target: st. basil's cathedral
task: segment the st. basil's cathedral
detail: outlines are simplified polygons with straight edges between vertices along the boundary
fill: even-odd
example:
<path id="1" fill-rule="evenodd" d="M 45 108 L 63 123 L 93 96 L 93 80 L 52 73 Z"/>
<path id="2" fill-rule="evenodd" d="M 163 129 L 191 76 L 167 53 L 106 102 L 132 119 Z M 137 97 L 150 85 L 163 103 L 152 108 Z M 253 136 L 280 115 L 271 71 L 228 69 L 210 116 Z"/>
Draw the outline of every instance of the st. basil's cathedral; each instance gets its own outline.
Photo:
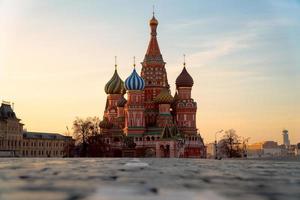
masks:
<path id="1" fill-rule="evenodd" d="M 197 103 L 191 97 L 192 88 L 194 83 L 193 79 L 186 69 L 185 62 L 181 72 L 176 80 L 176 91 L 173 97 L 171 94 L 164 61 L 157 40 L 157 31 L 158 21 L 154 15 L 150 21 L 151 35 L 150 40 L 146 54 L 142 63 L 141 76 L 136 72 L 135 64 L 131 74 L 124 82 L 118 74 L 117 65 L 112 77 L 105 86 L 105 91 L 107 95 L 107 99 L 103 119 L 100 123 L 101 132 L 105 138 L 106 143 L 110 144 L 112 156 L 135 157 L 179 157 L 200 158 L 205 156 L 205 147 L 203 143 L 203 139 L 197 131 L 196 122 Z"/>

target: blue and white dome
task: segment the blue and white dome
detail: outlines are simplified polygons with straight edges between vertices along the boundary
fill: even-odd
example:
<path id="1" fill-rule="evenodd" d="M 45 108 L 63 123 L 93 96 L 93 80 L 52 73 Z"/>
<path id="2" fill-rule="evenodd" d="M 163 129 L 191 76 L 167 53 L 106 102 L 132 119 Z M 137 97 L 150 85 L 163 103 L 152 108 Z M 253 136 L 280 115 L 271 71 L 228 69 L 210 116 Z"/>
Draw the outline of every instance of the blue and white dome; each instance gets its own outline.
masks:
<path id="1" fill-rule="evenodd" d="M 143 90 L 145 86 L 145 82 L 144 82 L 143 78 L 138 75 L 135 69 L 134 69 L 130 76 L 125 80 L 125 89 L 128 90 Z"/>

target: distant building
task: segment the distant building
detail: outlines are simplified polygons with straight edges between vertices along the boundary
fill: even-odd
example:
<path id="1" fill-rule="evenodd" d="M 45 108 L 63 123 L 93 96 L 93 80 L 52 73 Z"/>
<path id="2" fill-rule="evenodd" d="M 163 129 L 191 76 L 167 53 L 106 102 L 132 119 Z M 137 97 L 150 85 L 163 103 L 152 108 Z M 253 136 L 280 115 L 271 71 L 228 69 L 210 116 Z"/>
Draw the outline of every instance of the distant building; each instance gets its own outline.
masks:
<path id="1" fill-rule="evenodd" d="M 23 139 L 22 156 L 25 157 L 66 157 L 70 156 L 68 148 L 71 148 L 73 142 L 72 138 L 68 136 L 64 136 L 60 134 L 54 133 L 49 133 L 29 132 L 24 132 L 23 135 Z"/>
<path id="2" fill-rule="evenodd" d="M 299 142 L 296 146 L 295 150 L 295 154 L 296 156 L 300 156 L 300 144 Z"/>
<path id="3" fill-rule="evenodd" d="M 247 157 L 262 157 L 264 152 L 263 151 L 263 143 L 261 142 L 259 143 L 249 144 L 247 147 Z"/>
<path id="4" fill-rule="evenodd" d="M 288 130 L 284 129 L 282 132 L 283 140 L 283 144 L 288 148 L 290 145 L 289 135 Z"/>
<path id="5" fill-rule="evenodd" d="M 11 106 L 9 102 L 2 102 L 0 109 L 0 157 L 59 157 L 70 156 L 70 149 L 75 141 L 70 137 L 52 133 L 46 133 L 24 132 L 23 129 L 23 125 L 17 117 Z"/>
<path id="6" fill-rule="evenodd" d="M 278 148 L 278 143 L 274 141 L 265 141 L 262 145 L 263 149 L 273 149 Z"/>
<path id="7" fill-rule="evenodd" d="M 207 158 L 215 158 L 216 154 L 216 147 L 215 143 L 210 143 L 206 145 L 207 151 Z"/>
<path id="8" fill-rule="evenodd" d="M 297 145 L 291 145 L 287 148 L 287 152 L 286 150 L 287 153 L 287 156 L 295 156 L 296 154 Z"/>
<path id="9" fill-rule="evenodd" d="M 4 102 L 1 104 L 0 111 L 0 156 L 21 156 L 23 137 L 23 124 L 20 122 L 21 120 L 17 118 L 9 102 Z"/>
<path id="10" fill-rule="evenodd" d="M 284 153 L 284 149 L 283 149 L 279 146 L 277 142 L 273 141 L 264 141 L 266 142 L 261 142 L 248 145 L 247 148 L 247 156 L 250 157 L 277 157 L 285 155 Z"/>
<path id="11" fill-rule="evenodd" d="M 263 146 L 263 152 L 264 156 L 272 156 L 270 157 L 281 156 L 282 154 L 282 152 L 278 145 L 278 143 L 273 141 L 266 141 L 265 143 L 264 141 L 262 148 Z"/>

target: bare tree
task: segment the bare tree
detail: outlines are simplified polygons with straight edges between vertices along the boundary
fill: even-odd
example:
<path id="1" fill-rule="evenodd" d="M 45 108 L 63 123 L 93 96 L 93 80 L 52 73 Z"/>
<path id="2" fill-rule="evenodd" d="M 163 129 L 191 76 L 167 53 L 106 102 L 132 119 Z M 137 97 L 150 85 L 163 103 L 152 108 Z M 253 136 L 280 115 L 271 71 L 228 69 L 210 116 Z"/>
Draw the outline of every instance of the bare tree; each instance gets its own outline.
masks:
<path id="1" fill-rule="evenodd" d="M 234 129 L 230 129 L 225 132 L 225 133 L 222 140 L 218 144 L 220 152 L 221 153 L 226 156 L 230 158 L 237 157 L 241 157 L 242 150 L 240 146 L 241 142 L 241 140 L 239 136 L 237 135 L 235 130 Z"/>
<path id="2" fill-rule="evenodd" d="M 91 157 L 104 157 L 109 156 L 111 151 L 110 146 L 108 143 L 106 143 L 104 138 L 102 134 L 96 134 L 98 135 L 93 135 L 88 137 L 88 144 L 87 155 Z"/>
<path id="3" fill-rule="evenodd" d="M 95 136 L 99 134 L 100 134 L 99 122 L 100 122 L 99 118 L 97 117 L 89 117 L 85 119 L 79 118 L 77 117 L 73 123 L 73 135 L 75 139 L 76 143 L 76 145 L 80 145 L 82 146 L 81 151 L 81 156 L 87 156 L 87 152 L 89 143 L 89 139 L 91 136 Z"/>

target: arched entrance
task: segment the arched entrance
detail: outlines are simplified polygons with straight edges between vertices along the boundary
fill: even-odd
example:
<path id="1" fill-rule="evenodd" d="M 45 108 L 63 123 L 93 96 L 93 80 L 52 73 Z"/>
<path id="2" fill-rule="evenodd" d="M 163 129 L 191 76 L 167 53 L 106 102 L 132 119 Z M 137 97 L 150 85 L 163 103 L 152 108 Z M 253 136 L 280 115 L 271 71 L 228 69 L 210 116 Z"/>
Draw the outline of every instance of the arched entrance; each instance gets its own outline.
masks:
<path id="1" fill-rule="evenodd" d="M 147 148 L 145 151 L 145 157 L 155 157 L 155 149 L 151 148 Z"/>
<path id="2" fill-rule="evenodd" d="M 168 144 L 164 145 L 160 145 L 160 157 L 162 157 L 166 158 L 170 157 L 170 145 Z"/>

